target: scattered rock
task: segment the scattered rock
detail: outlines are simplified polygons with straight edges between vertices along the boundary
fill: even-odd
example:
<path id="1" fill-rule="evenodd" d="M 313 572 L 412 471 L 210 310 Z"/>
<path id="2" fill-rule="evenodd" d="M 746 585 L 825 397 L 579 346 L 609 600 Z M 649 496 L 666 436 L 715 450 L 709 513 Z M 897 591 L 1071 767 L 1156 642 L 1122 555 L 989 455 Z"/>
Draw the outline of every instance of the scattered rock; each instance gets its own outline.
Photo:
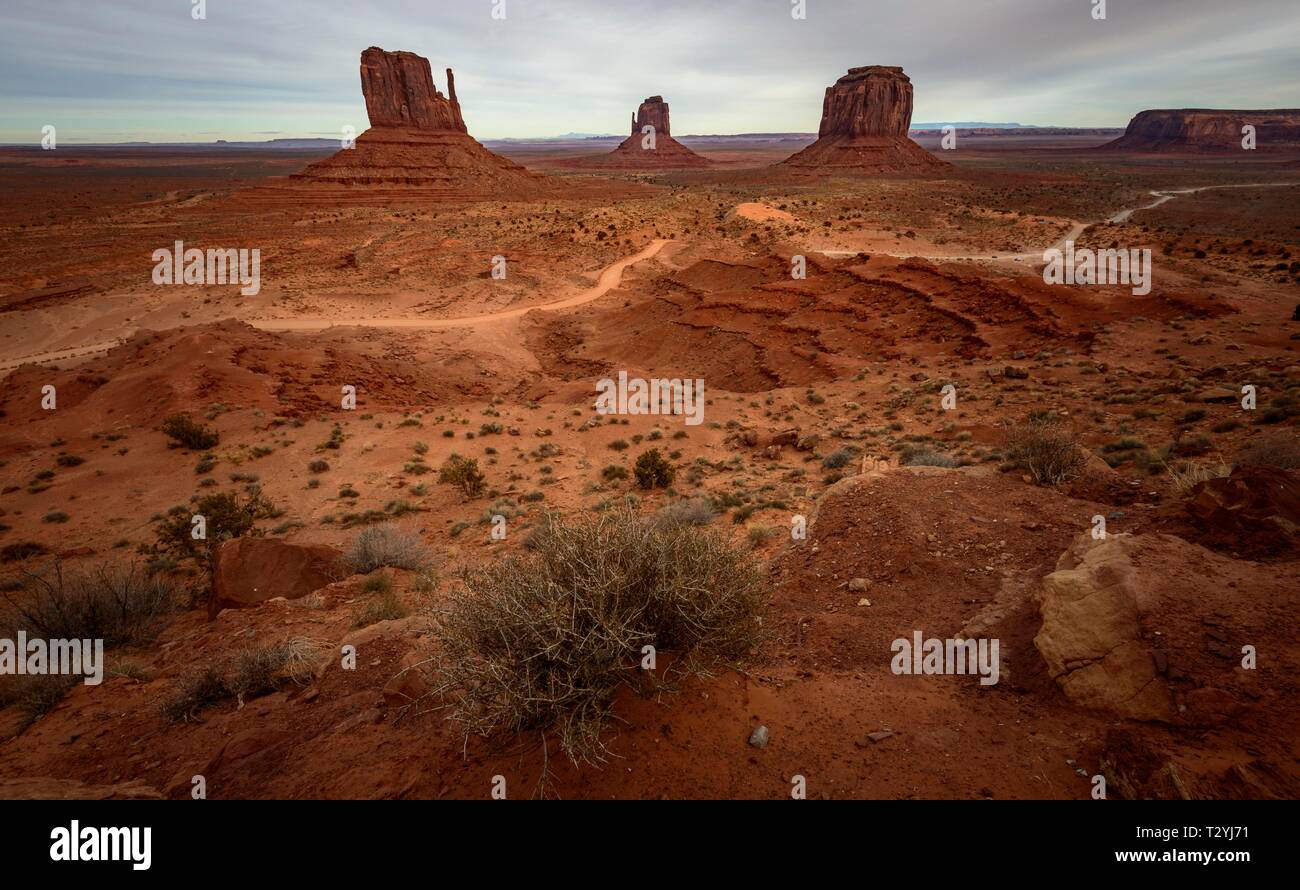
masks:
<path id="1" fill-rule="evenodd" d="M 749 744 L 753 747 L 761 749 L 767 746 L 769 739 L 769 731 L 767 725 L 759 725 L 751 734 L 749 738 Z"/>

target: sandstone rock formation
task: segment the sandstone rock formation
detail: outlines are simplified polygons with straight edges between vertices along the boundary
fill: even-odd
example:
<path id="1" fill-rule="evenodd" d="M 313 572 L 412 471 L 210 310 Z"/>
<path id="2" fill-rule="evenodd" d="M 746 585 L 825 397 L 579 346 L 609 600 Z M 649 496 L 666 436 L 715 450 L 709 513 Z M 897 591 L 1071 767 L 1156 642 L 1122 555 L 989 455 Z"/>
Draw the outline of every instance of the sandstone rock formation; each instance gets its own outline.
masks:
<path id="1" fill-rule="evenodd" d="M 1098 542 L 1085 532 L 1059 559 L 1055 571 L 1042 579 L 1038 597 L 1042 625 L 1033 642 L 1062 692 L 1077 705 L 1126 718 L 1198 725 L 1217 725 L 1256 705 L 1267 676 L 1241 667 L 1243 643 L 1262 648 L 1256 641 L 1280 631 L 1273 613 L 1279 603 L 1293 598 L 1286 592 L 1295 584 L 1296 568 L 1239 562 L 1169 534 L 1113 536 Z M 1261 667 L 1268 672 L 1290 670 L 1287 665 Z"/>
<path id="2" fill-rule="evenodd" d="M 226 542 L 219 548 L 213 576 L 213 588 L 208 607 L 209 619 L 215 618 L 223 609 L 252 607 L 275 598 L 298 599 L 328 585 L 340 575 L 340 553 L 329 546 L 304 546 L 267 538 L 243 537 Z"/>
<path id="3" fill-rule="evenodd" d="M 1196 527 L 1202 541 L 1215 548 L 1257 554 L 1270 552 L 1295 554 L 1300 544 L 1300 475 L 1277 467 L 1247 465 L 1236 467 L 1228 477 L 1210 479 L 1197 484 L 1191 491 L 1185 505 L 1188 514 L 1196 520 Z"/>
<path id="4" fill-rule="evenodd" d="M 651 126 L 660 134 L 666 136 L 671 135 L 668 103 L 664 101 L 662 96 L 653 96 L 647 98 L 639 107 L 637 112 L 632 119 L 631 135 L 635 136 L 644 132 L 645 126 Z"/>
<path id="5" fill-rule="evenodd" d="M 1104 145 L 1102 149 L 1145 152 L 1227 153 L 1243 151 L 1243 127 L 1248 124 L 1255 126 L 1256 151 L 1294 150 L 1300 147 L 1300 109 L 1263 110 L 1160 109 L 1142 111 L 1134 117 L 1121 138 Z"/>
<path id="6" fill-rule="evenodd" d="M 908 138 L 913 102 L 912 84 L 901 67 L 867 66 L 852 69 L 826 90 L 818 141 L 781 163 L 802 172 L 924 172 L 940 169 L 947 166 Z"/>
<path id="7" fill-rule="evenodd" d="M 371 126 L 421 129 L 435 131 L 467 132 L 455 91 L 454 74 L 450 68 L 446 69 L 449 95 L 445 97 L 438 91 L 432 79 L 430 63 L 427 59 L 406 51 L 388 52 L 371 46 L 361 55 L 361 75 L 362 89 Z"/>
<path id="8" fill-rule="evenodd" d="M 631 135 L 610 154 L 575 161 L 574 166 L 627 170 L 653 170 L 707 167 L 713 163 L 680 143 L 671 136 L 669 106 L 660 95 L 646 98 L 632 117 Z M 652 128 L 651 134 L 647 134 L 646 127 Z"/>
<path id="9" fill-rule="evenodd" d="M 311 185 L 345 201 L 347 197 L 428 196 L 470 200 L 507 197 L 527 198 L 551 190 L 544 178 L 511 161 L 490 152 L 468 134 L 456 93 L 453 71 L 447 69 L 447 96 L 436 88 L 428 59 L 409 52 L 390 52 L 372 46 L 362 53 L 360 74 L 370 127 L 356 138 L 354 148 L 344 148 L 331 157 L 311 165 L 291 178 L 298 184 Z"/>

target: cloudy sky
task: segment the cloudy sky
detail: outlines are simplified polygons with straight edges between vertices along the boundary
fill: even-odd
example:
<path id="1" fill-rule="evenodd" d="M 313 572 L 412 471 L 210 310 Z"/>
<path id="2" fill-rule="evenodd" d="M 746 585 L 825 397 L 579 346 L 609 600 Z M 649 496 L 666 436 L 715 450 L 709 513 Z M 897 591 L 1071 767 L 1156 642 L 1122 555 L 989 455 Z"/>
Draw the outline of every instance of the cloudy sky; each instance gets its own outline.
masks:
<path id="1" fill-rule="evenodd" d="M 871 64 L 902 65 L 914 82 L 916 122 L 983 121 L 1072 126 L 1124 126 L 1135 111 L 1155 107 L 1300 108 L 1300 3 L 1295 0 L 1106 0 L 1106 19 L 1093 20 L 1094 0 L 806 0 L 806 20 L 792 17 L 795 0 L 206 0 L 206 20 L 192 18 L 193 0 L 4 0 L 0 7 L 0 142 L 35 143 L 44 124 L 56 125 L 61 142 L 258 140 L 283 137 L 338 136 L 343 125 L 367 125 L 359 84 L 359 52 L 367 46 L 409 50 L 428 57 L 444 92 L 443 68 L 453 67 L 469 131 L 480 138 L 551 136 L 569 132 L 622 133 L 641 98 L 662 93 L 672 105 L 675 134 L 816 131 L 824 88 L 850 67 Z M 505 19 L 493 19 L 493 8 L 505 5 Z"/>

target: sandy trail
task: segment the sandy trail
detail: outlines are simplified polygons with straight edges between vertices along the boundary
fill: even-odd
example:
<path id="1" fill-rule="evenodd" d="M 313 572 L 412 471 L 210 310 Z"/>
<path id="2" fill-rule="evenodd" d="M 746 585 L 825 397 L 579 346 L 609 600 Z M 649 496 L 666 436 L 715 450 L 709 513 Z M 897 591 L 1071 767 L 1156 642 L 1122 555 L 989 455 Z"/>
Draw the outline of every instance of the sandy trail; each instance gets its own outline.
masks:
<path id="1" fill-rule="evenodd" d="M 565 299 L 546 304 L 522 307 L 495 313 L 440 319 L 367 317 L 347 318 L 301 317 L 289 318 L 247 319 L 250 326 L 269 331 L 315 331 L 337 326 L 433 330 L 475 327 L 517 318 L 533 311 L 555 311 L 577 307 L 599 299 L 621 284 L 623 273 L 628 267 L 657 255 L 666 246 L 674 242 L 670 239 L 656 239 L 640 252 L 619 260 L 602 270 L 595 286 Z M 73 358 L 82 358 L 107 352 L 125 340 L 114 340 L 16 357 L 0 364 L 0 372 L 12 370 L 23 364 L 61 361 Z"/>
<path id="2" fill-rule="evenodd" d="M 970 255 L 928 255 L 909 253 L 894 253 L 882 251 L 871 251 L 875 254 L 903 258 L 916 258 L 938 261 L 956 261 L 989 260 L 1021 262 L 1033 261 L 1042 262 L 1045 251 L 1053 249 L 1062 250 L 1067 242 L 1076 241 L 1085 231 L 1097 223 L 1076 223 L 1066 234 L 1051 245 L 1040 250 L 1016 254 L 1010 253 Z M 1215 185 L 1173 190 L 1153 190 L 1148 193 L 1158 199 L 1148 204 L 1121 210 L 1105 221 L 1112 224 L 1126 222 L 1134 213 L 1155 208 L 1181 195 L 1191 194 L 1214 189 L 1291 187 L 1300 186 L 1300 181 L 1294 182 L 1279 182 Z M 851 257 L 865 251 L 855 250 L 828 250 L 815 251 L 829 257 Z"/>
<path id="3" fill-rule="evenodd" d="M 518 318 L 532 311 L 555 311 L 577 307 L 596 300 L 620 285 L 623 273 L 630 266 L 657 255 L 672 239 L 656 239 L 642 251 L 613 263 L 602 271 L 595 286 L 566 299 L 546 304 L 523 307 L 487 314 L 439 319 L 366 317 L 342 318 L 305 317 L 249 320 L 250 325 L 263 330 L 282 331 L 304 331 L 321 330 L 333 327 L 369 327 L 436 330 L 478 326 Z"/>

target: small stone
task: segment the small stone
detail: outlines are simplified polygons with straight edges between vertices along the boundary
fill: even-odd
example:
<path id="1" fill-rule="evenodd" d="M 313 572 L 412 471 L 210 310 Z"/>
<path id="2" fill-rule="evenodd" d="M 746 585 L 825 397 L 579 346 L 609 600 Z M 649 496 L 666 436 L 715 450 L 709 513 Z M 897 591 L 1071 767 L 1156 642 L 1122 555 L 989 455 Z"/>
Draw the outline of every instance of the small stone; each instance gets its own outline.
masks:
<path id="1" fill-rule="evenodd" d="M 867 579 L 859 577 L 855 577 L 848 582 L 848 589 L 852 592 L 858 592 L 866 590 L 868 587 L 868 583 Z"/>
<path id="2" fill-rule="evenodd" d="M 753 747 L 761 749 L 767 746 L 769 739 L 769 731 L 767 725 L 759 725 L 751 734 L 749 738 L 749 744 Z"/>
<path id="3" fill-rule="evenodd" d="M 880 730 L 868 734 L 867 738 L 873 743 L 877 743 L 892 736 L 893 732 L 889 730 Z"/>

